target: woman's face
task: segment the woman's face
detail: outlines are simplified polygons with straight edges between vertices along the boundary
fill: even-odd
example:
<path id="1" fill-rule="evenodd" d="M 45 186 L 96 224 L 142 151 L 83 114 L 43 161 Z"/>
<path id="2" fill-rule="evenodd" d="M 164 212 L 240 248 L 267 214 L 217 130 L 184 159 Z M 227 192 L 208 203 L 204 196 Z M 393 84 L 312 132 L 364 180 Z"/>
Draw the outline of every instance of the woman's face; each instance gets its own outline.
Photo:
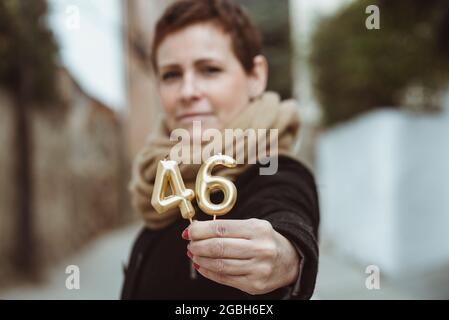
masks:
<path id="1" fill-rule="evenodd" d="M 255 66 L 253 72 L 247 74 L 232 50 L 231 37 L 211 22 L 194 24 L 167 36 L 161 43 L 157 52 L 158 89 L 165 112 L 167 121 L 170 129 L 181 128 L 187 129 L 192 135 L 193 121 L 201 121 L 202 132 L 208 128 L 214 128 L 221 129 L 247 106 L 250 99 L 263 93 L 266 87 L 267 69 L 267 64 L 264 56 L 258 56 L 254 58 Z"/>

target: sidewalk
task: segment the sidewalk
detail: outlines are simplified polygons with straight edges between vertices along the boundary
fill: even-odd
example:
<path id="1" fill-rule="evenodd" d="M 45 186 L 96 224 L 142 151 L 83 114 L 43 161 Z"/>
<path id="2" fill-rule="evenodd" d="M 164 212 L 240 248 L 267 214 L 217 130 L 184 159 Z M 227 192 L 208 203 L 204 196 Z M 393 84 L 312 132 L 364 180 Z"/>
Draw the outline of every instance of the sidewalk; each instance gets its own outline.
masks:
<path id="1" fill-rule="evenodd" d="M 0 299 L 45 299 L 97 299 L 114 300 L 119 298 L 123 277 L 122 265 L 127 261 L 130 249 L 141 227 L 140 222 L 106 234 L 100 237 L 74 256 L 70 257 L 47 272 L 47 282 L 39 286 L 33 286 L 19 287 L 0 293 Z M 321 245 L 319 272 L 315 292 L 312 299 L 449 299 L 449 267 L 408 278 L 398 279 L 389 279 L 381 275 L 380 290 L 368 290 L 365 286 L 365 281 L 368 276 L 365 272 L 365 267 L 357 264 L 335 253 L 330 246 Z M 80 270 L 80 290 L 68 290 L 65 285 L 68 276 L 65 272 L 67 265 L 77 265 Z"/>
<path id="2" fill-rule="evenodd" d="M 393 279 L 385 276 L 380 268 L 380 289 L 367 289 L 365 283 L 368 276 L 365 272 L 366 267 L 336 253 L 330 246 L 321 245 L 320 252 L 319 270 L 317 280 L 316 288 L 312 299 L 341 299 L 350 300 L 354 299 L 369 300 L 376 300 L 381 299 L 390 300 L 409 299 L 413 300 L 418 299 L 449 299 L 449 266 L 416 274 Z"/>
<path id="3" fill-rule="evenodd" d="M 119 298 L 123 277 L 122 265 L 127 262 L 129 253 L 132 245 L 141 227 L 140 222 L 111 232 L 101 236 L 95 241 L 89 244 L 81 251 L 48 271 L 46 275 L 47 282 L 40 286 L 31 286 L 19 287 L 3 292 L 0 291 L 0 299 L 14 299 L 18 300 L 27 299 L 33 300 L 38 299 L 50 300 L 57 299 L 67 299 L 71 300 L 82 299 L 96 299 L 113 300 Z M 80 272 L 80 289 L 67 290 L 65 282 L 68 276 L 65 272 L 67 265 L 78 265 Z"/>

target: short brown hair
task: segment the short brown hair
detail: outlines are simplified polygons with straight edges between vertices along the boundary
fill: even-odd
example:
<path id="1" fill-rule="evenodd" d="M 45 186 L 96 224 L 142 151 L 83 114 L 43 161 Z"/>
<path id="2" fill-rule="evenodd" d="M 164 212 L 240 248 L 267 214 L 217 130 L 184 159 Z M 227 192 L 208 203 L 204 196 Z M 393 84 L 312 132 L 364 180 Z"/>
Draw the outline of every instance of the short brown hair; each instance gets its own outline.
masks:
<path id="1" fill-rule="evenodd" d="M 240 62 L 244 70 L 249 73 L 254 69 L 254 57 L 262 53 L 262 41 L 260 33 L 251 20 L 249 16 L 240 5 L 231 0 L 180 0 L 168 7 L 157 23 L 152 47 L 151 58 L 153 66 L 157 72 L 157 50 L 162 41 L 170 34 L 196 23 L 207 22 L 213 22 L 223 29 L 224 32 L 230 35 L 232 43 L 232 48 L 235 55 Z"/>

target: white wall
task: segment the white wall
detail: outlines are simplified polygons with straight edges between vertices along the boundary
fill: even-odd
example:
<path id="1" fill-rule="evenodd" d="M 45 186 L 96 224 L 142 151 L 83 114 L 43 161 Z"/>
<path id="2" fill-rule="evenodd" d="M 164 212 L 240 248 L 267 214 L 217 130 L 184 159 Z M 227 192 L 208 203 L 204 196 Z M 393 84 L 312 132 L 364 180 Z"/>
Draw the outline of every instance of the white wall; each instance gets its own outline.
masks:
<path id="1" fill-rule="evenodd" d="M 124 69 L 124 56 L 122 6 L 122 2 L 118 0 L 49 0 L 49 24 L 56 36 L 60 50 L 61 63 L 66 67 L 82 87 L 85 92 L 101 101 L 105 104 L 115 109 L 121 109 L 125 106 L 126 100 Z"/>
<path id="2" fill-rule="evenodd" d="M 449 116 L 447 111 L 442 115 L 415 115 L 400 111 L 387 110 L 371 113 L 323 134 L 319 141 L 317 171 L 320 195 L 322 220 L 321 233 L 322 239 L 335 245 L 336 249 L 348 257 L 365 265 L 375 264 L 388 274 L 395 275 L 426 270 L 449 263 Z"/>

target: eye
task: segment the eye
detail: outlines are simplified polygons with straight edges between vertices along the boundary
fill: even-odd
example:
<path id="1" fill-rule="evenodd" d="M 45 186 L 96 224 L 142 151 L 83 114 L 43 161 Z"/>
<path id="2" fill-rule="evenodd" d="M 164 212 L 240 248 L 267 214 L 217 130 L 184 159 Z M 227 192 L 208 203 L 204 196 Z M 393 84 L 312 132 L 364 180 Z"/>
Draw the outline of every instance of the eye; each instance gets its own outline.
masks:
<path id="1" fill-rule="evenodd" d="M 161 77 L 163 81 L 167 81 L 175 79 L 180 77 L 181 76 L 181 72 L 177 71 L 167 71 L 162 74 Z"/>
<path id="2" fill-rule="evenodd" d="M 202 73 L 206 74 L 207 75 L 214 75 L 219 73 L 223 70 L 221 68 L 213 66 L 206 66 L 202 68 Z"/>

